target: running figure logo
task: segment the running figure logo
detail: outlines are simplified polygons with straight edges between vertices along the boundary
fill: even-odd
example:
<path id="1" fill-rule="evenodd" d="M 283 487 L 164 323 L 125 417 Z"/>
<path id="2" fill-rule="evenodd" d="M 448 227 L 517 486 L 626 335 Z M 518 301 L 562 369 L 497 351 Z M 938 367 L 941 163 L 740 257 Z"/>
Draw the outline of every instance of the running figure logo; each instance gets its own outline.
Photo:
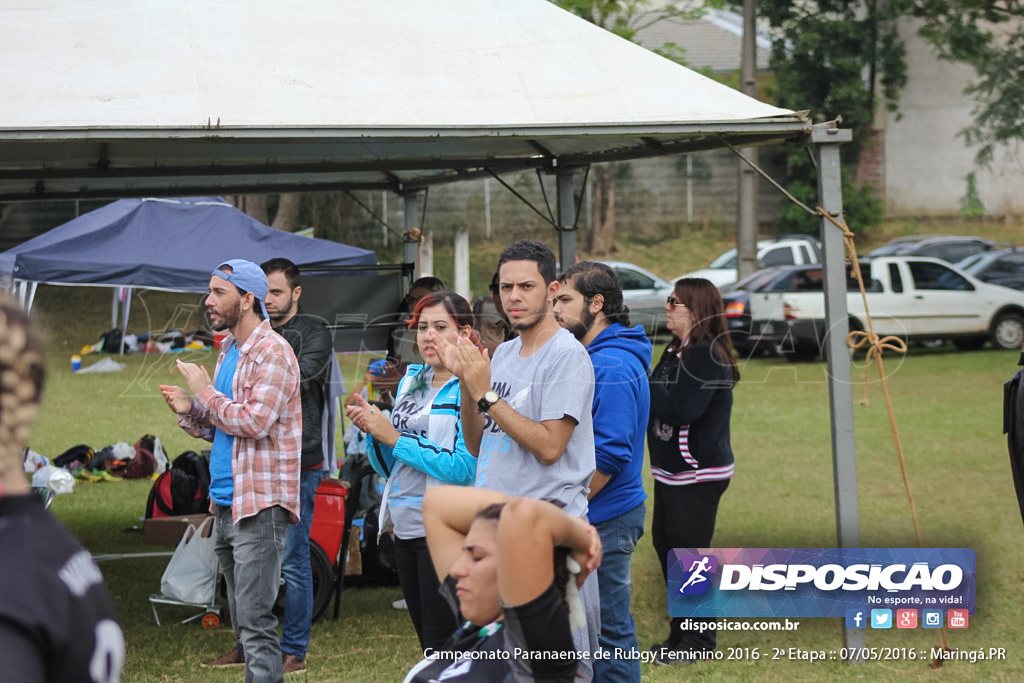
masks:
<path id="1" fill-rule="evenodd" d="M 701 595 L 706 593 L 711 584 L 709 575 L 716 572 L 718 561 L 715 555 L 688 555 L 680 557 L 680 564 L 685 569 L 684 579 L 679 589 L 679 593 L 683 595 Z"/>

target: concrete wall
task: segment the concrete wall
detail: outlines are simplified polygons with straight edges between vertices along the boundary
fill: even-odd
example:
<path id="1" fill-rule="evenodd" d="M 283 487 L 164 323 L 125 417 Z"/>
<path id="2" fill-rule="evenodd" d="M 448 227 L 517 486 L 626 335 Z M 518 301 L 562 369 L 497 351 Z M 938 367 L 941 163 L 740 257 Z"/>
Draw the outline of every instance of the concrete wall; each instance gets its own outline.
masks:
<path id="1" fill-rule="evenodd" d="M 972 103 L 962 90 L 975 79 L 974 71 L 967 66 L 938 60 L 934 52 L 916 33 L 919 23 L 906 21 L 900 32 L 907 48 L 908 82 L 901 95 L 900 104 L 901 120 L 888 113 L 879 114 L 877 123 L 883 131 L 885 204 L 887 216 L 956 216 L 967 186 L 965 176 L 972 171 L 976 172 L 978 192 L 989 215 L 1024 215 L 1024 149 L 1018 144 L 1015 148 L 998 150 L 991 170 L 977 169 L 974 160 L 978 148 L 968 148 L 957 133 L 971 122 Z"/>

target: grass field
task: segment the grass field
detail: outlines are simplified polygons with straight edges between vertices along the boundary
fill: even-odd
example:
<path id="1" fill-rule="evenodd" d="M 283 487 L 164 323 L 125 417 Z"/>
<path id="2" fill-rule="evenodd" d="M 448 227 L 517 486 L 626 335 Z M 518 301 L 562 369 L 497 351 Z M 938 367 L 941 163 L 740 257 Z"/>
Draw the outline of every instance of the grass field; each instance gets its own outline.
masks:
<path id="1" fill-rule="evenodd" d="M 839 619 L 804 619 L 796 632 L 733 631 L 718 635 L 723 653 L 744 651 L 745 659 L 669 667 L 643 666 L 644 681 L 723 680 L 1015 681 L 1024 679 L 1024 650 L 1018 633 L 1024 586 L 1019 578 L 1022 530 L 1001 428 L 1001 386 L 1016 370 L 1017 353 L 990 351 L 963 353 L 948 348 L 914 349 L 906 359 L 887 358 L 891 389 L 926 546 L 975 548 L 978 559 L 978 608 L 967 630 L 947 632 L 952 646 L 961 650 L 1005 647 L 1006 661 L 955 661 L 933 670 L 926 661 L 882 661 L 851 665 L 837 661 L 811 662 L 772 658 L 780 650 L 833 651 L 842 646 Z M 731 438 L 737 461 L 736 475 L 722 501 L 714 544 L 721 547 L 830 547 L 836 543 L 827 387 L 823 364 L 788 364 L 780 360 L 754 359 L 743 363 L 743 379 L 736 389 Z M 49 383 L 32 441 L 33 449 L 51 457 L 80 442 L 99 447 L 118 441 L 132 442 L 148 431 L 161 437 L 170 456 L 200 445 L 180 431 L 155 388 L 160 382 L 179 382 L 169 357 L 129 355 L 125 372 L 106 375 L 73 375 L 68 368 L 69 355 L 99 337 L 109 291 L 42 287 L 36 304 L 51 331 Z M 109 561 L 101 564 L 127 638 L 128 658 L 124 677 L 129 681 L 238 681 L 242 673 L 200 670 L 198 660 L 225 652 L 234 640 L 227 628 L 206 631 L 193 624 L 173 624 L 174 609 L 162 608 L 163 627 L 155 625 L 146 597 L 157 591 L 166 558 Z M 344 592 L 340 619 L 315 624 L 306 680 L 353 682 L 398 681 L 420 655 L 408 614 L 390 608 L 400 594 L 398 588 L 358 588 Z M 880 390 L 872 384 L 870 406 L 855 408 L 861 546 L 869 547 L 914 547 L 915 538 Z M 93 553 L 128 553 L 152 551 L 131 528 L 140 524 L 150 482 L 77 483 L 75 493 L 57 498 L 52 510 Z M 648 537 L 638 546 L 633 567 L 634 605 L 641 648 L 665 637 L 665 587 Z M 160 329 L 174 313 L 187 314 L 197 297 L 147 293 L 150 317 L 141 329 Z M 938 644 L 934 631 L 867 631 L 868 646 L 928 649 Z M 627 244 L 618 256 L 669 277 L 701 263 L 645 262 L 639 257 L 654 248 Z M 360 358 L 344 356 L 346 378 L 356 377 Z M 854 398 L 860 399 L 863 372 L 854 368 Z M 191 357 L 212 366 L 215 357 L 196 353 Z"/>

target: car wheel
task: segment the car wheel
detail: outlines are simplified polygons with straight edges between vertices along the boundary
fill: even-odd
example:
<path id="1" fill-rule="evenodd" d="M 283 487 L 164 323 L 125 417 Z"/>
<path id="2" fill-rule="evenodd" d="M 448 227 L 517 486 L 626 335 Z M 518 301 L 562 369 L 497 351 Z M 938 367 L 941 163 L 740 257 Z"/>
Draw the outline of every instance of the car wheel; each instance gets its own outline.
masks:
<path id="1" fill-rule="evenodd" d="M 1020 350 L 1024 344 L 1024 317 L 1016 313 L 1002 313 L 996 317 L 992 325 L 990 338 L 993 346 L 998 349 L 1009 350 Z"/>
<path id="2" fill-rule="evenodd" d="M 326 553 L 315 541 L 310 540 L 310 559 L 312 578 L 312 600 L 313 604 L 312 621 L 316 622 L 327 610 L 334 591 L 334 573 L 329 559 Z M 285 584 L 282 577 L 280 584 L 279 593 L 272 611 L 279 619 L 283 619 L 285 598 Z"/>

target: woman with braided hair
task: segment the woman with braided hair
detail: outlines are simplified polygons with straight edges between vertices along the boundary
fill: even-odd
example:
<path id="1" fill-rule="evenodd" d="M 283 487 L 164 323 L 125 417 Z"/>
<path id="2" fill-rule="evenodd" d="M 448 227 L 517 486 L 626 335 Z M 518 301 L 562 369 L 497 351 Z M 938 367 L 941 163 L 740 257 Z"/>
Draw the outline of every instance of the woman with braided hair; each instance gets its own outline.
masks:
<path id="1" fill-rule="evenodd" d="M 4 681 L 103 682 L 120 681 L 124 657 L 124 642 L 100 573 L 89 554 L 44 508 L 40 497 L 32 493 L 23 466 L 25 447 L 40 400 L 45 374 L 45 361 L 41 342 L 23 311 L 8 296 L 0 294 L 0 549 L 0 646 Z"/>

